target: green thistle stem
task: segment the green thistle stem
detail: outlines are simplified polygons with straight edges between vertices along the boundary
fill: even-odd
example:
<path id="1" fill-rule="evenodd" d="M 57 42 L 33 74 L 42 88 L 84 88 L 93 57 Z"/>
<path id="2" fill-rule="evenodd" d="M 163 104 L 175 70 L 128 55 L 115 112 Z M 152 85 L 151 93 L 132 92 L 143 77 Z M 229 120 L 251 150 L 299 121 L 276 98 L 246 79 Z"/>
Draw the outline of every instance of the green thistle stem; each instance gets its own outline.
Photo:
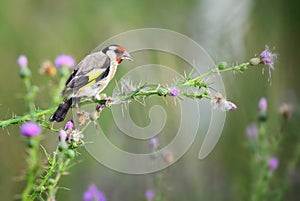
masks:
<path id="1" fill-rule="evenodd" d="M 55 170 L 58 165 L 56 161 L 57 153 L 58 153 L 58 149 L 54 152 L 52 157 L 50 161 L 49 160 L 50 166 L 47 171 L 47 172 L 40 183 L 36 188 L 35 190 L 30 197 L 29 201 L 33 201 L 38 196 L 46 190 L 45 185 L 49 179 L 55 172 Z"/>
<path id="2" fill-rule="evenodd" d="M 58 183 L 61 177 L 68 167 L 71 160 L 70 159 L 66 159 L 64 162 L 65 157 L 64 155 L 60 155 L 60 157 L 57 163 L 58 165 L 57 172 L 54 179 L 52 184 L 51 185 L 48 189 L 49 196 L 48 200 L 55 200 L 55 196 L 58 189 Z"/>
<path id="3" fill-rule="evenodd" d="M 197 86 L 202 87 L 207 86 L 207 84 L 203 82 L 201 82 L 203 78 L 204 78 L 216 73 L 220 73 L 232 71 L 242 71 L 246 70 L 246 68 L 251 64 L 248 62 L 238 65 L 227 68 L 222 69 L 218 69 L 218 67 L 216 67 L 212 68 L 209 72 L 203 74 L 195 78 L 191 79 L 189 78 L 182 83 L 179 83 L 176 85 L 180 87 L 185 86 Z"/>
<path id="4" fill-rule="evenodd" d="M 56 105 L 60 103 L 61 101 L 61 93 L 63 90 L 65 86 L 65 84 L 68 78 L 69 74 L 69 70 L 67 66 L 62 66 L 59 70 L 60 80 L 59 78 L 59 83 L 54 93 L 53 99 L 52 101 L 52 105 Z"/>
<path id="5" fill-rule="evenodd" d="M 32 113 L 27 114 L 23 116 L 16 116 L 10 119 L 2 121 L 0 121 L 0 127 L 7 127 L 8 125 L 22 123 L 22 122 L 31 120 L 32 118 L 37 119 L 42 116 L 45 115 L 52 113 L 56 110 L 56 107 L 51 107 L 53 108 L 42 110 L 37 110 Z"/>
<path id="6" fill-rule="evenodd" d="M 33 164 L 29 164 L 29 170 L 27 180 L 27 185 L 22 195 L 22 199 L 31 201 L 36 200 L 39 195 L 42 199 L 43 194 L 47 196 L 48 200 L 55 200 L 55 196 L 58 189 L 58 183 L 64 173 L 70 168 L 69 164 L 72 158 L 66 154 L 71 152 L 61 151 L 60 152 L 58 147 L 55 152 L 47 157 L 49 162 L 49 166 L 46 170 L 41 180 L 38 180 L 37 174 L 40 169 L 36 169 L 37 160 L 36 160 L 38 148 L 37 147 L 34 153 L 29 153 L 29 157 Z M 182 90 L 180 94 L 188 98 L 195 98 L 199 99 L 206 98 L 210 99 L 210 97 L 207 90 L 198 90 L 201 88 L 208 89 L 208 84 L 203 79 L 213 74 L 232 71 L 237 72 L 246 70 L 249 64 L 248 62 L 228 68 L 221 68 L 215 67 L 208 72 L 194 78 L 190 77 L 192 73 L 182 82 L 175 83 L 177 87 L 183 87 L 187 86 L 194 87 L 195 92 L 186 92 Z M 33 120 L 38 121 L 43 127 L 50 128 L 50 123 L 46 122 L 44 116 L 53 113 L 57 107 L 51 107 L 50 109 L 40 110 L 35 110 L 34 99 L 36 94 L 37 88 L 31 85 L 29 78 L 26 75 L 23 79 L 27 90 L 27 97 L 30 113 L 23 116 L 16 116 L 10 119 L 4 121 L 0 121 L 0 127 L 5 127 L 12 124 L 20 123 L 24 121 Z M 147 97 L 156 95 L 161 96 L 171 96 L 169 88 L 160 86 L 159 84 L 155 85 L 148 85 L 144 84 L 128 94 L 122 95 L 115 98 L 118 100 L 112 100 L 112 104 L 119 104 L 133 100 L 147 98 Z M 52 103 L 55 105 L 59 104 L 61 99 L 61 92 L 65 86 L 65 83 L 70 71 L 65 67 L 60 68 L 60 80 L 57 88 L 54 93 Z M 98 101 L 84 100 L 79 105 L 92 104 L 90 103 L 106 104 L 107 101 L 103 100 Z M 82 132 L 91 123 L 90 119 L 87 124 L 84 126 Z M 161 191 L 159 200 L 164 198 L 163 191 Z M 157 183 L 162 183 L 162 178 L 159 176 Z M 75 146 L 67 150 L 70 151 L 76 148 Z"/>
<path id="7" fill-rule="evenodd" d="M 34 98 L 35 98 L 37 90 L 37 88 L 31 85 L 29 77 L 24 77 L 23 79 L 26 89 L 27 93 L 26 97 L 29 107 L 30 114 L 31 112 L 32 114 L 35 110 Z"/>
<path id="8" fill-rule="evenodd" d="M 61 177 L 65 172 L 68 168 L 71 161 L 71 159 L 70 159 L 65 156 L 65 152 L 59 152 L 58 147 L 49 160 L 49 164 L 50 166 L 47 170 L 45 175 L 40 183 L 35 189 L 35 190 L 29 198 L 29 201 L 33 201 L 34 200 L 39 196 L 46 191 L 47 191 L 48 195 L 48 197 L 51 201 L 51 198 L 55 198 L 56 193 L 58 189 L 58 183 Z M 52 177 L 51 183 L 49 182 Z"/>
<path id="9" fill-rule="evenodd" d="M 202 88 L 201 87 L 207 88 L 207 83 L 200 81 L 204 78 L 213 74 L 218 73 L 233 71 L 244 71 L 249 64 L 249 62 L 220 70 L 216 67 L 206 73 L 196 77 L 192 79 L 188 78 L 182 82 L 176 84 L 176 86 L 180 87 L 189 86 Z M 133 100 L 140 98 L 145 98 L 153 95 L 166 96 L 170 96 L 168 92 L 170 91 L 166 88 L 162 87 L 159 85 L 156 86 L 151 88 L 146 90 L 145 89 L 150 87 L 146 85 L 142 85 L 142 86 L 138 88 L 134 91 L 128 95 L 123 95 L 117 98 L 121 102 Z M 9 126 L 7 125 L 16 124 L 30 120 L 35 119 L 43 115 L 47 115 L 53 113 L 57 107 L 53 107 L 49 109 L 41 110 L 36 110 L 33 102 L 30 104 L 31 110 L 30 114 L 22 116 L 16 116 L 10 119 L 6 120 L 0 121 L 0 128 Z M 193 93 L 181 92 L 181 94 L 189 98 L 206 98 L 210 99 L 210 96 L 206 95 L 203 93 Z M 97 101 L 86 100 L 81 102 L 80 105 L 95 103 L 102 103 Z M 58 89 L 53 102 L 59 103 L 60 97 L 60 92 Z M 61 81 L 58 88 L 62 90 L 64 85 L 65 81 Z M 26 86 L 30 89 L 30 83 L 28 79 Z M 65 73 L 60 77 L 64 78 Z M 65 79 L 60 79 L 63 80 Z M 163 93 L 162 91 L 163 88 Z"/>
<path id="10" fill-rule="evenodd" d="M 40 138 L 38 137 L 34 137 L 32 138 L 28 138 L 28 144 L 29 148 L 28 153 L 29 157 L 28 158 L 28 171 L 26 177 L 26 186 L 23 192 L 22 193 L 22 201 L 25 201 L 29 199 L 31 197 L 29 197 L 35 186 L 35 180 L 37 177 L 38 173 L 40 169 L 38 153 L 39 144 L 40 142 Z"/>

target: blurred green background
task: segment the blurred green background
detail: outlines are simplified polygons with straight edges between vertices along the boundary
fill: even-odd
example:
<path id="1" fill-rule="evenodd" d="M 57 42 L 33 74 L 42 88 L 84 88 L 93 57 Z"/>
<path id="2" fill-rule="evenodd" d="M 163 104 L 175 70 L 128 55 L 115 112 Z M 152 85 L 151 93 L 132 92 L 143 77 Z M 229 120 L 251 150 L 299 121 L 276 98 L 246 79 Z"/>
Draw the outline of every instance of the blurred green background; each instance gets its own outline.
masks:
<path id="1" fill-rule="evenodd" d="M 299 3 L 294 0 L 289 1 L 277 0 L 272 1 L 260 0 L 230 0 L 226 1 L 208 0 L 146 1 L 138 0 L 116 1 L 77 0 L 71 1 L 58 1 L 34 0 L 28 1 L 0 0 L 0 59 L 2 63 L 0 70 L 0 90 L 1 94 L 0 119 L 7 119 L 13 114 L 21 115 L 28 110 L 24 100 L 25 88 L 18 75 L 17 57 L 23 53 L 29 58 L 29 66 L 33 74 L 32 82 L 41 88 L 36 103 L 41 108 L 46 108 L 50 102 L 49 83 L 50 78 L 38 73 L 41 63 L 47 59 L 54 60 L 57 54 L 72 54 L 78 61 L 106 39 L 123 32 L 141 28 L 160 28 L 169 29 L 184 34 L 193 39 L 205 48 L 216 62 L 224 59 L 230 64 L 248 59 L 261 51 L 267 43 L 278 55 L 278 61 L 275 65 L 271 86 L 267 81 L 267 75 L 261 75 L 261 70 L 251 69 L 243 74 L 228 74 L 223 76 L 228 97 L 238 105 L 239 110 L 227 115 L 225 128 L 217 146 L 207 159 L 201 161 L 197 158 L 201 137 L 197 138 L 189 152 L 171 167 L 163 171 L 167 185 L 165 194 L 169 200 L 248 200 L 251 178 L 249 167 L 249 152 L 244 130 L 249 122 L 255 121 L 259 97 L 266 96 L 269 101 L 270 131 L 275 132 L 281 119 L 278 114 L 278 107 L 284 101 L 294 104 L 294 114 L 287 126 L 285 141 L 280 153 L 280 167 L 275 175 L 277 179 L 273 185 L 280 186 L 280 177 L 284 175 L 284 164 L 288 161 L 299 138 L 298 127 L 299 116 L 298 98 L 300 90 L 298 81 L 300 73 L 297 61 L 300 56 L 298 48 L 300 31 L 299 21 L 300 17 Z M 58 200 L 82 200 L 82 195 L 90 183 L 95 183 L 106 195 L 109 200 L 142 200 L 146 189 L 152 187 L 154 174 L 140 176 L 117 173 L 97 163 L 83 148 L 78 159 L 83 161 L 70 170 L 71 174 L 62 178 L 61 185 L 72 190 L 59 190 Z M 19 126 L 15 125 L 1 130 L 0 147 L 0 184 L 1 200 L 16 200 L 24 185 L 20 179 L 26 169 L 26 146 L 25 139 L 19 135 Z M 297 190 L 300 186 L 299 174 L 295 174 L 290 187 L 283 200 L 299 200 L 300 194 Z M 137 106 L 137 110 L 133 110 L 132 115 L 139 125 L 147 125 L 147 118 L 141 120 L 136 114 L 142 111 L 147 115 L 147 110 Z M 57 136 L 47 132 L 47 147 L 52 151 L 57 142 Z M 108 111 L 102 123 L 109 127 L 112 123 Z M 111 85 L 106 92 L 110 94 L 113 88 Z M 130 63 L 120 73 L 129 69 Z M 57 80 L 51 78 L 52 85 Z"/>

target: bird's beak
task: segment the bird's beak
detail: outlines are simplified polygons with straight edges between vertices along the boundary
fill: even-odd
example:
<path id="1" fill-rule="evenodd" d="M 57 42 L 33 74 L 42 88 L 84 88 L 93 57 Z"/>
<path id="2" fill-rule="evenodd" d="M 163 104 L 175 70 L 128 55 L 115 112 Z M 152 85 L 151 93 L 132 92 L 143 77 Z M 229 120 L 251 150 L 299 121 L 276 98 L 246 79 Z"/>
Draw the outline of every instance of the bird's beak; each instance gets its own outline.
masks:
<path id="1" fill-rule="evenodd" d="M 122 58 L 120 59 L 125 60 L 133 61 L 133 58 L 126 50 L 123 54 Z"/>

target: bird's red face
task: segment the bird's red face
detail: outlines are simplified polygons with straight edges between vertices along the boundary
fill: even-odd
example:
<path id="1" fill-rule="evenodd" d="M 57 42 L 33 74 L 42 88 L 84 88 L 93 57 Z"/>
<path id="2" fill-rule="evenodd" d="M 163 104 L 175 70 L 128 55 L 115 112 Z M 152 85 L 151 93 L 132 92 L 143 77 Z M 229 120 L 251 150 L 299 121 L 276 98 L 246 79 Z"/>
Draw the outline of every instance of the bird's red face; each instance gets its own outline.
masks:
<path id="1" fill-rule="evenodd" d="M 124 47 L 117 45 L 111 45 L 102 50 L 103 53 L 109 56 L 111 60 L 115 61 L 119 64 L 124 60 L 133 60 L 132 56 L 126 51 Z"/>
<path id="2" fill-rule="evenodd" d="M 124 47 L 120 46 L 116 46 L 115 50 L 114 51 L 116 55 L 116 60 L 118 63 L 119 64 L 124 60 L 128 60 L 132 61 L 133 59 L 131 55 L 126 51 Z"/>

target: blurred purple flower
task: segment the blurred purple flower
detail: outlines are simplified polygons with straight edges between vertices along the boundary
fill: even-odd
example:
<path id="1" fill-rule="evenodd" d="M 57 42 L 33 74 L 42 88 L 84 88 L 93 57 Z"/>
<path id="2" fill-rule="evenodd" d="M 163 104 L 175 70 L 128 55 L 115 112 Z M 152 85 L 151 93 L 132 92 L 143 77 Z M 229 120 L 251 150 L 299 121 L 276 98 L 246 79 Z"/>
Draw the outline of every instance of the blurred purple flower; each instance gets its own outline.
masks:
<path id="1" fill-rule="evenodd" d="M 28 65 L 28 61 L 26 56 L 24 55 L 20 55 L 18 58 L 17 62 L 20 67 L 27 67 Z"/>
<path id="2" fill-rule="evenodd" d="M 154 200 L 155 194 L 153 190 L 152 189 L 148 189 L 145 193 L 145 199 L 146 197 L 147 201 L 150 201 Z"/>
<path id="3" fill-rule="evenodd" d="M 268 162 L 268 165 L 269 169 L 273 171 L 274 170 L 278 168 L 279 162 L 277 158 L 275 157 L 271 157 Z"/>
<path id="4" fill-rule="evenodd" d="M 67 139 L 68 135 L 65 130 L 60 130 L 59 136 L 59 140 L 61 141 L 65 141 Z"/>
<path id="5" fill-rule="evenodd" d="M 41 133 L 41 129 L 39 125 L 37 123 L 33 122 L 26 122 L 22 124 L 21 129 L 20 131 L 22 135 L 29 137 L 31 137 L 39 135 Z"/>
<path id="6" fill-rule="evenodd" d="M 264 97 L 262 97 L 259 102 L 258 107 L 259 110 L 262 111 L 266 111 L 268 106 L 267 101 L 268 100 Z"/>
<path id="7" fill-rule="evenodd" d="M 152 148 L 157 149 L 159 146 L 159 141 L 157 137 L 154 137 L 150 139 L 149 146 Z"/>
<path id="8" fill-rule="evenodd" d="M 269 80 L 271 77 L 271 69 L 274 70 L 274 64 L 277 57 L 278 56 L 270 51 L 268 46 L 266 46 L 264 51 L 261 52 L 260 57 L 261 61 L 264 65 L 268 67 Z"/>
<path id="9" fill-rule="evenodd" d="M 60 55 L 56 57 L 55 62 L 54 62 L 57 68 L 61 68 L 63 66 L 67 66 L 69 68 L 73 68 L 75 66 L 75 62 L 74 58 L 70 55 Z"/>
<path id="10" fill-rule="evenodd" d="M 250 139 L 255 139 L 258 135 L 258 128 L 256 124 L 254 123 L 252 123 L 248 125 L 246 129 L 246 134 L 249 140 Z"/>
<path id="11" fill-rule="evenodd" d="M 66 123 L 65 128 L 65 130 L 73 131 L 72 130 L 74 126 L 74 124 L 72 120 L 70 120 Z"/>
<path id="12" fill-rule="evenodd" d="M 171 91 L 169 92 L 171 97 L 172 95 L 173 97 L 178 96 L 180 92 L 179 88 L 175 87 L 173 87 L 169 89 Z"/>
<path id="13" fill-rule="evenodd" d="M 83 197 L 84 201 L 106 201 L 106 198 L 104 194 L 99 190 L 98 189 L 96 185 L 95 184 L 91 184 L 88 189 L 84 194 Z"/>

